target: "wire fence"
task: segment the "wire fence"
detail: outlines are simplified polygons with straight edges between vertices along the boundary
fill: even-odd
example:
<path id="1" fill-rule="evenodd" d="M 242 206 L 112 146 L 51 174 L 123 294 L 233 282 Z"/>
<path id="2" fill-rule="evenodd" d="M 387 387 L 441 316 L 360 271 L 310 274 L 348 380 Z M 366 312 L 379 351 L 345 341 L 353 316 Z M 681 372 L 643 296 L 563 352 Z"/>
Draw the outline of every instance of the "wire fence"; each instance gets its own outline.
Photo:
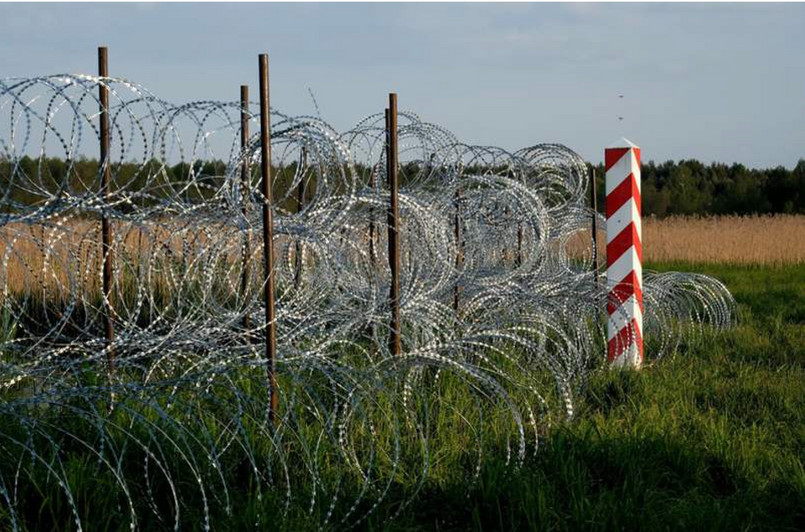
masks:
<path id="1" fill-rule="evenodd" d="M 242 138 L 241 101 L 170 104 L 129 80 L 79 75 L 0 80 L 0 424 L 0 522 L 12 529 L 25 528 L 31 485 L 50 486 L 81 530 L 88 523 L 79 483 L 66 461 L 77 454 L 92 458 L 97 476 L 106 479 L 131 527 L 212 527 L 216 511 L 231 512 L 240 483 L 234 469 L 252 478 L 252 492 L 281 499 L 283 509 L 301 497 L 325 527 L 360 524 L 393 490 L 396 475 L 406 472 L 421 486 L 433 465 L 428 450 L 434 439 L 422 403 L 458 412 L 478 457 L 469 482 L 478 477 L 490 433 L 501 432 L 507 458 L 515 465 L 535 449 L 551 418 L 573 416 L 576 396 L 590 374 L 606 365 L 605 271 L 593 262 L 588 167 L 577 153 L 559 144 L 540 144 L 512 152 L 490 146 L 467 146 L 448 130 L 406 111 L 399 114 L 399 258 L 400 354 L 390 348 L 387 134 L 383 114 L 370 115 L 347 132 L 338 132 L 318 117 L 286 115 L 271 109 L 271 158 L 276 342 L 276 387 L 270 388 L 266 361 L 262 207 L 268 202 L 260 187 L 261 146 L 259 132 Z M 732 324 L 735 303 L 722 283 L 701 274 L 644 272 L 646 354 L 652 361 L 712 329 Z M 102 89 L 108 89 L 109 156 L 99 164 L 85 157 L 99 152 Z M 112 237 L 108 248 L 101 247 L 101 219 L 109 219 Z M 269 422 L 269 394 L 278 396 L 277 419 Z M 103 265 L 108 256 L 112 266 L 109 290 L 104 290 Z M 259 113 L 246 112 L 247 123 L 257 132 Z M 103 324 L 108 315 L 115 332 L 111 338 Z M 462 389 L 460 401 L 449 386 Z"/>

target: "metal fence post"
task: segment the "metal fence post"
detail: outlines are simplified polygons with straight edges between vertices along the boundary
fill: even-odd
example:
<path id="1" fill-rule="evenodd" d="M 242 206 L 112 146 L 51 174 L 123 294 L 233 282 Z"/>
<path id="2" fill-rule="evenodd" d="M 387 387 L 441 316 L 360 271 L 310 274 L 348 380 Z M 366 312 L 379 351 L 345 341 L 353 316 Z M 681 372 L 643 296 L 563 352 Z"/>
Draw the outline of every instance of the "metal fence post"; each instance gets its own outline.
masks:
<path id="1" fill-rule="evenodd" d="M 113 307 L 113 273 L 112 232 L 111 223 L 107 210 L 111 196 L 111 171 L 109 119 L 109 89 L 107 79 L 102 79 L 99 83 L 100 115 L 100 164 L 101 180 L 100 184 L 104 207 L 102 212 L 101 223 L 101 237 L 103 264 L 102 279 L 103 307 L 109 376 L 111 381 L 114 375 L 115 367 L 115 359 L 113 347 L 114 336 Z M 108 47 L 98 47 L 99 77 L 108 79 Z"/>
<path id="2" fill-rule="evenodd" d="M 300 171 L 302 172 L 300 182 L 297 188 L 297 213 L 301 212 L 304 206 L 306 190 L 305 189 L 305 175 L 307 171 L 307 147 L 302 145 L 300 159 Z M 301 284 L 301 280 L 303 265 L 302 257 L 303 250 L 301 241 L 297 240 L 295 247 L 295 261 L 294 286 L 297 290 Z"/>
<path id="3" fill-rule="evenodd" d="M 271 176 L 270 123 L 269 77 L 268 54 L 260 54 L 259 58 L 261 147 L 261 190 L 263 197 L 263 232 L 264 266 L 265 342 L 265 351 L 268 367 L 269 389 L 269 407 L 268 416 L 271 423 L 277 423 L 278 397 L 276 379 L 276 321 L 274 296 L 273 243 Z"/>
<path id="4" fill-rule="evenodd" d="M 240 90 L 240 144 L 241 150 L 240 187 L 241 211 L 244 221 L 248 216 L 248 201 L 250 189 L 250 155 L 247 150 L 250 135 L 249 126 L 250 115 L 249 110 L 249 89 L 247 85 L 241 85 Z M 242 250 L 241 297 L 245 298 L 248 290 L 250 254 L 250 247 L 251 229 L 246 225 L 244 234 Z M 243 318 L 243 326 L 247 331 L 250 326 L 250 317 L 247 312 Z"/>
<path id="5" fill-rule="evenodd" d="M 400 252 L 399 236 L 398 173 L 397 117 L 397 97 L 396 93 L 389 93 L 389 107 L 387 111 L 387 173 L 390 198 L 388 213 L 388 230 L 389 262 L 391 273 L 390 302 L 391 310 L 391 320 L 390 349 L 393 356 L 401 354 L 400 325 L 400 301 L 399 296 Z"/>
<path id="6" fill-rule="evenodd" d="M 595 168 L 591 168 L 590 172 L 591 192 L 591 204 L 593 212 L 592 219 L 592 251 L 593 271 L 594 271 L 596 286 L 598 283 L 598 270 L 599 266 L 598 257 L 597 230 L 597 201 L 596 178 Z"/>

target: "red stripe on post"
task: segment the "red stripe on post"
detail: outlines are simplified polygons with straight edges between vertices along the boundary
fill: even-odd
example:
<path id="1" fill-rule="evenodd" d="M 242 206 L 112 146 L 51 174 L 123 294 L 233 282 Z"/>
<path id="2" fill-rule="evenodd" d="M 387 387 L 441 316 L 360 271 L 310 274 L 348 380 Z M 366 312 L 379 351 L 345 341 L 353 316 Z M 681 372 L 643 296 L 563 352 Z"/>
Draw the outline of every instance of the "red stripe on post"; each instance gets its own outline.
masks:
<path id="1" fill-rule="evenodd" d="M 635 272 L 631 271 L 626 277 L 610 290 L 607 306 L 607 311 L 610 316 L 630 297 L 634 294 L 642 313 L 644 307 L 642 289 L 640 282 Z"/>
<path id="2" fill-rule="evenodd" d="M 611 242 L 607 244 L 607 266 L 610 266 L 622 256 L 630 247 L 634 246 L 638 255 L 639 260 L 642 262 L 642 247 L 635 223 L 631 222 L 628 226 L 621 231 Z"/>
<path id="3" fill-rule="evenodd" d="M 609 148 L 605 150 L 605 171 L 609 171 L 629 150 L 631 148 Z"/>
<path id="4" fill-rule="evenodd" d="M 611 362 L 628 350 L 632 345 L 636 345 L 641 361 L 643 360 L 643 340 L 636 320 L 632 319 L 629 325 L 622 328 L 613 338 L 608 341 L 608 360 Z"/>
<path id="5" fill-rule="evenodd" d="M 606 217 L 609 218 L 619 209 L 633 197 L 639 214 L 641 214 L 641 203 L 640 192 L 634 174 L 630 173 L 628 177 L 622 182 L 606 196 Z"/>

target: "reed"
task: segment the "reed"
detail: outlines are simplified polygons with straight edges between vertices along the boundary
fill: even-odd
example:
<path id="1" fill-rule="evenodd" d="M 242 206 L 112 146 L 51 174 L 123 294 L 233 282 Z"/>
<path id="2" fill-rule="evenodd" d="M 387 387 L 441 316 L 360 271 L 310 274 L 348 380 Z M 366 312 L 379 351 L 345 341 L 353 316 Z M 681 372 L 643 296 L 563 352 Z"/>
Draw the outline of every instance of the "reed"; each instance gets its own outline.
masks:
<path id="1" fill-rule="evenodd" d="M 805 262 L 805 215 L 779 215 L 748 216 L 686 217 L 676 216 L 660 219 L 651 217 L 644 219 L 643 226 L 644 258 L 645 262 L 675 262 L 770 265 L 797 264 Z"/>

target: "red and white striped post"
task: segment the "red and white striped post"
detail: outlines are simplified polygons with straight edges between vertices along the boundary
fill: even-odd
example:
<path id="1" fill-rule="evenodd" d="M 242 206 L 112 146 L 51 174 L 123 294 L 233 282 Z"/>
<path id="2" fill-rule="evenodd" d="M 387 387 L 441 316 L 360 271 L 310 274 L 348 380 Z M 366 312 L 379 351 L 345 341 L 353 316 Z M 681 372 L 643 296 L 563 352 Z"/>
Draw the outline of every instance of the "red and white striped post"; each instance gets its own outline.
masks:
<path id="1" fill-rule="evenodd" d="M 643 361 L 643 320 L 641 193 L 640 148 L 624 138 L 605 149 L 606 187 L 606 206 L 608 314 L 608 359 L 615 366 L 621 367 L 628 366 L 639 368 Z"/>

